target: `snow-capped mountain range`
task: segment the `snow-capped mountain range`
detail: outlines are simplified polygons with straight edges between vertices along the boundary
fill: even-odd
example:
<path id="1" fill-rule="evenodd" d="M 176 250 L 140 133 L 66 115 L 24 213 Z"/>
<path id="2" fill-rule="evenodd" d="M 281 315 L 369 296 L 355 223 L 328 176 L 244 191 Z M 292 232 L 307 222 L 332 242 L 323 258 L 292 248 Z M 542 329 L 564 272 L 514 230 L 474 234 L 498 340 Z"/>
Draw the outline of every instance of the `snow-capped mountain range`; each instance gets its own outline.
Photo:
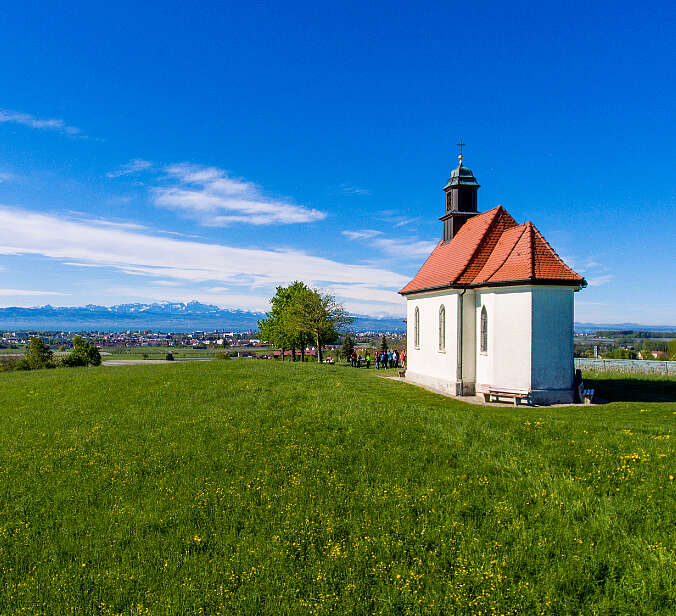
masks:
<path id="1" fill-rule="evenodd" d="M 257 321 L 264 317 L 264 313 L 224 308 L 195 301 L 184 302 L 135 303 L 110 306 L 91 305 L 72 307 L 56 307 L 48 305 L 28 308 L 18 307 L 0 308 L 0 328 L 16 330 L 87 331 L 121 331 L 129 329 L 145 329 L 167 331 L 221 330 L 234 331 L 245 331 L 257 328 Z M 402 331 L 406 328 L 403 318 L 381 318 L 356 315 L 352 328 L 358 331 Z"/>

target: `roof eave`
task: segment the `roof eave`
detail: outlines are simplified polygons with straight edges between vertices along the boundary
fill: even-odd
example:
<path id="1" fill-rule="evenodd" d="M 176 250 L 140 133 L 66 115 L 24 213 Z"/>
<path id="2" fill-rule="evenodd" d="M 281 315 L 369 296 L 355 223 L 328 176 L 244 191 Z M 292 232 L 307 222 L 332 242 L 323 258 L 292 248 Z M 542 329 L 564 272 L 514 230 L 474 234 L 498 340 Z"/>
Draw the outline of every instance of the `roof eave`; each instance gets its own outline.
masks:
<path id="1" fill-rule="evenodd" d="M 536 279 L 529 278 L 505 281 L 489 281 L 474 283 L 452 283 L 404 291 L 403 289 L 398 293 L 404 296 L 445 289 L 472 289 L 488 287 L 497 287 L 530 285 L 545 286 L 565 286 L 581 288 L 585 288 L 588 283 L 584 278 L 580 280 L 554 279 Z"/>
<path id="2" fill-rule="evenodd" d="M 527 278 L 525 279 L 519 279 L 504 281 L 487 281 L 463 285 L 468 288 L 497 287 L 512 286 L 521 285 L 554 286 L 565 286 L 581 288 L 587 286 L 586 280 L 558 279 Z"/>

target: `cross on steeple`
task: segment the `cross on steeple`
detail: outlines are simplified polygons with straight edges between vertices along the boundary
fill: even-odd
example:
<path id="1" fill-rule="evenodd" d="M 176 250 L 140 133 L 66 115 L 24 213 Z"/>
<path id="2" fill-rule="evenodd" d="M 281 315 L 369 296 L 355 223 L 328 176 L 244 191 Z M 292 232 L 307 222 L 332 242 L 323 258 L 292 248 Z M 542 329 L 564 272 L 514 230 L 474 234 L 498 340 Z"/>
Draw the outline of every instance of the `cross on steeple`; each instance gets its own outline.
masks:
<path id="1" fill-rule="evenodd" d="M 460 148 L 459 156 L 458 156 L 460 163 L 460 165 L 462 165 L 463 157 L 463 151 L 462 153 L 463 146 L 467 145 L 461 141 L 463 140 L 461 138 L 459 142 L 460 143 L 455 144 Z"/>

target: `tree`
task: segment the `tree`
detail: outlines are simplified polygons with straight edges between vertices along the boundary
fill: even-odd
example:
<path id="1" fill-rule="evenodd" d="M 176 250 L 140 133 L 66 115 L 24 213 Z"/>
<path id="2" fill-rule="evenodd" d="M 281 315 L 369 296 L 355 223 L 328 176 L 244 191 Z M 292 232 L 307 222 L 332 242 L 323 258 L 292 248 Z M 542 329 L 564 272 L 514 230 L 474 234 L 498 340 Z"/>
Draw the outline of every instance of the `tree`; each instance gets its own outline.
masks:
<path id="1" fill-rule="evenodd" d="M 62 360 L 62 364 L 69 367 L 84 366 L 97 366 L 101 364 L 101 356 L 97 347 L 86 340 L 79 336 L 75 336 L 73 339 L 74 350 Z"/>
<path id="2" fill-rule="evenodd" d="M 350 335 L 349 334 L 344 337 L 341 353 L 344 358 L 349 360 L 354 350 L 354 344 Z"/>
<path id="3" fill-rule="evenodd" d="M 676 360 L 676 337 L 669 342 L 668 351 L 667 353 L 669 358 L 673 360 Z"/>
<path id="4" fill-rule="evenodd" d="M 53 353 L 46 345 L 42 339 L 37 337 L 31 337 L 29 343 L 29 348 L 24 358 L 17 363 L 16 370 L 34 370 L 44 368 L 55 367 L 52 361 Z"/>
<path id="5" fill-rule="evenodd" d="M 301 282 L 296 281 L 287 287 L 277 287 L 275 295 L 271 299 L 271 311 L 266 314 L 266 318 L 258 322 L 261 337 L 282 350 L 282 357 L 285 350 L 290 348 L 295 356 L 295 349 L 300 349 L 303 356 L 306 347 L 312 342 L 316 343 L 318 362 L 322 361 L 322 345 L 335 340 L 340 328 L 351 322 L 341 305 L 336 302 L 334 296 L 319 293 Z"/>
<path id="6" fill-rule="evenodd" d="M 329 294 L 322 294 L 318 290 L 305 287 L 294 300 L 291 306 L 290 317 L 291 330 L 301 339 L 311 339 L 315 342 L 317 350 L 317 362 L 322 363 L 322 345 L 336 340 L 339 330 L 352 322 L 341 304 L 335 301 L 335 297 Z"/>
<path id="7" fill-rule="evenodd" d="M 286 349 L 292 347 L 292 341 L 288 331 L 287 323 L 290 300 L 290 294 L 289 287 L 277 286 L 275 295 L 270 300 L 271 306 L 271 310 L 266 314 L 266 318 L 258 321 L 261 339 L 267 341 L 275 347 L 280 348 L 282 352 L 282 362 L 284 359 L 284 353 Z"/>
<path id="8" fill-rule="evenodd" d="M 380 352 L 385 352 L 385 354 L 388 350 L 388 344 L 385 335 L 383 335 L 381 341 L 379 349 L 380 349 Z"/>
<path id="9" fill-rule="evenodd" d="M 269 342 L 275 347 L 281 348 L 283 361 L 285 349 L 291 349 L 294 360 L 296 348 L 301 350 L 301 356 L 304 356 L 304 351 L 310 339 L 307 332 L 297 326 L 296 309 L 309 289 L 304 283 L 297 281 L 287 287 L 277 286 L 275 295 L 270 299 L 271 311 L 266 314 L 266 318 L 258 322 L 261 338 Z"/>

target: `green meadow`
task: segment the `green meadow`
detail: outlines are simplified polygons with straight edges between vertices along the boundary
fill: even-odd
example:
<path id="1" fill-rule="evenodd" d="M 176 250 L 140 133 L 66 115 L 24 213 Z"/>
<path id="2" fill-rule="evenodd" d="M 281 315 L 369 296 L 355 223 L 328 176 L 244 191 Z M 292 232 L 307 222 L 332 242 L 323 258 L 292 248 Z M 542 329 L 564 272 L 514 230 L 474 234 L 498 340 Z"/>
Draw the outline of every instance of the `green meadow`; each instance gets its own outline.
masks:
<path id="1" fill-rule="evenodd" d="M 255 361 L 217 361 L 0 374 L 0 614 L 87 614 L 299 614 L 624 615 L 676 613 L 676 532 L 675 463 L 676 379 L 594 375 L 594 387 L 612 403 L 591 407 L 542 408 L 474 406 L 349 367 Z"/>

